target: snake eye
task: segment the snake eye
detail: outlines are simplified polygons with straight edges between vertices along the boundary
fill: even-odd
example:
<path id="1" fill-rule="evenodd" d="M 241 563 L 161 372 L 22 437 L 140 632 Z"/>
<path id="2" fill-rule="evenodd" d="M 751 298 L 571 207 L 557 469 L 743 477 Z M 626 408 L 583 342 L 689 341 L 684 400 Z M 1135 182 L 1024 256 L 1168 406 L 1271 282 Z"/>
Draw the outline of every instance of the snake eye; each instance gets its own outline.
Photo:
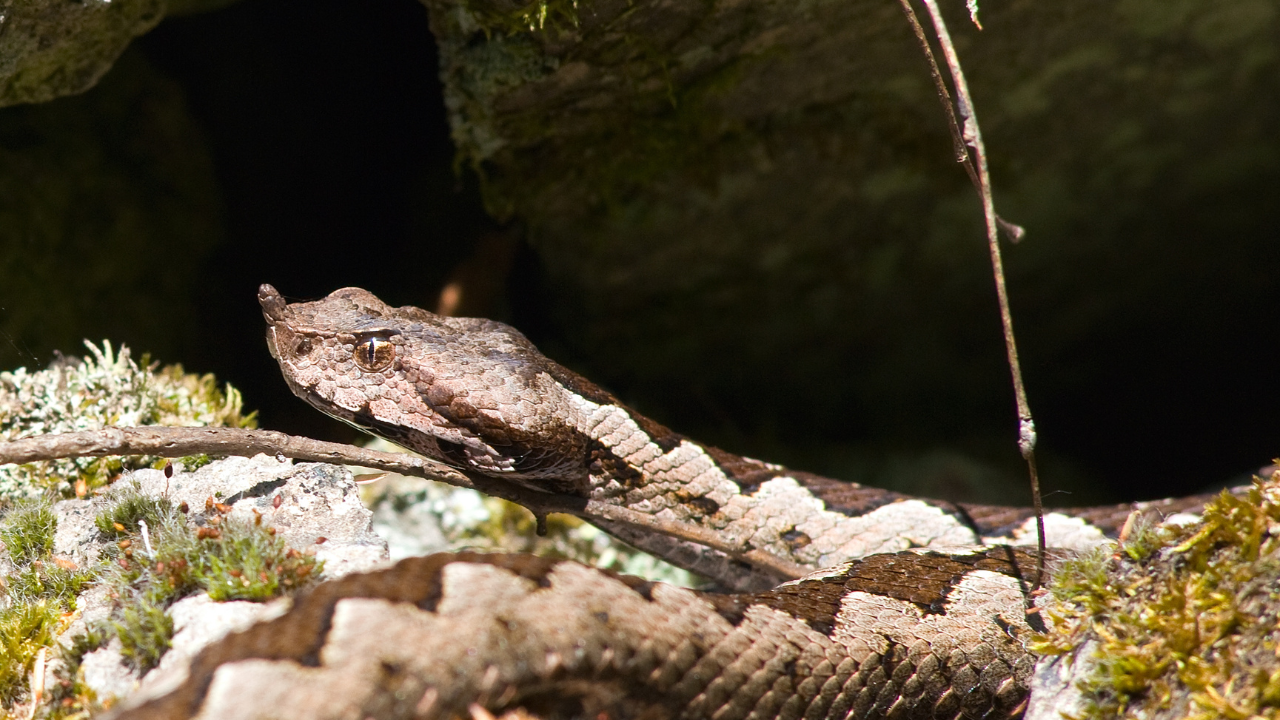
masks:
<path id="1" fill-rule="evenodd" d="M 304 356 L 310 354 L 312 347 L 312 343 L 311 339 L 303 337 L 297 341 L 294 348 L 294 354 L 298 356 Z"/>
<path id="2" fill-rule="evenodd" d="M 353 357 L 356 364 L 363 370 L 369 372 L 376 372 L 386 369 L 391 363 L 395 355 L 395 346 L 384 337 L 372 336 L 363 339 L 356 344 Z"/>

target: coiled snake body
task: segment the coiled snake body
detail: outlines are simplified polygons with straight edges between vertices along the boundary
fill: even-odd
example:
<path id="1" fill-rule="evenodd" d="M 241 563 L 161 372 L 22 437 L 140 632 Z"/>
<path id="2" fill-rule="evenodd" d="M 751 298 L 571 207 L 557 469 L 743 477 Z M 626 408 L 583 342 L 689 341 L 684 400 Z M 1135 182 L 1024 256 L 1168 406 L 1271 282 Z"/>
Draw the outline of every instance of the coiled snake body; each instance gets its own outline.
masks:
<path id="1" fill-rule="evenodd" d="M 1034 568 L 1032 513 L 1027 509 L 945 503 L 831 480 L 731 454 L 690 440 L 630 410 L 605 391 L 543 356 L 516 330 L 494 321 L 438 316 L 415 307 L 392 308 L 362 289 L 344 288 L 319 301 L 287 304 L 271 285 L 259 289 L 269 346 L 293 392 L 327 414 L 454 466 L 532 488 L 587 498 L 712 531 L 743 552 L 725 552 L 601 519 L 602 529 L 740 594 L 701 593 L 617 576 L 571 563 L 523 556 L 460 555 L 413 558 L 388 569 L 324 584 L 280 618 L 211 646 L 195 660 L 185 686 L 136 710 L 137 717 L 267 717 L 282 702 L 298 717 L 514 717 L 669 718 L 1010 718 L 1022 714 L 1034 659 L 1024 647 L 1039 622 L 1028 596 L 1028 568 Z M 1049 545 L 1067 549 L 1093 546 L 1114 532 L 1134 508 L 1165 513 L 1197 508 L 1204 497 L 1047 513 Z M 815 572 L 785 584 L 775 570 L 750 563 L 748 551 L 763 552 Z"/>

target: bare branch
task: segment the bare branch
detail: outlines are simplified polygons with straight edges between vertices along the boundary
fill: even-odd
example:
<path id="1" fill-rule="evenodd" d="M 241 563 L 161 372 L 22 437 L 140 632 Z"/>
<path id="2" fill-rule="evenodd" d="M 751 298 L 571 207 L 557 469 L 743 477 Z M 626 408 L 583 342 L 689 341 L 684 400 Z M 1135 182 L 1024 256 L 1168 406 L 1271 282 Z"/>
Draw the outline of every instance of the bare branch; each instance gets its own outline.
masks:
<path id="1" fill-rule="evenodd" d="M 931 46 L 909 0 L 899 0 L 904 12 L 929 65 L 930 73 L 947 121 L 948 128 L 952 138 L 954 153 L 957 161 L 963 165 L 977 192 L 982 193 L 982 182 L 970 156 L 966 144 L 949 90 L 943 78 Z M 1022 240 L 1026 233 L 1024 228 L 1001 217 L 997 213 L 996 221 L 1015 245 Z"/>
<path id="2" fill-rule="evenodd" d="M 731 543 L 710 530 L 677 521 L 668 521 L 629 509 L 579 497 L 540 492 L 496 478 L 462 471 L 417 455 L 384 452 L 290 435 L 275 431 L 209 427 L 191 428 L 153 426 L 149 427 L 115 428 L 31 437 L 0 444 L 0 465 L 32 462 L 79 456 L 144 455 L 173 458 L 204 454 L 250 456 L 262 453 L 306 461 L 353 465 L 428 479 L 489 494 L 524 506 L 539 517 L 552 513 L 570 514 L 588 520 L 597 519 L 630 525 L 709 547 L 786 578 L 798 578 L 812 570 L 774 555 Z"/>
<path id="3" fill-rule="evenodd" d="M 466 486 L 467 480 L 463 474 L 443 464 L 412 455 L 382 452 L 295 436 L 275 431 L 212 427 L 194 428 L 150 426 L 146 427 L 112 427 L 99 430 L 37 436 L 0 444 L 0 464 L 23 463 L 81 456 L 144 455 L 173 458 L 204 454 L 250 456 L 262 453 L 279 455 L 299 460 L 364 466 Z"/>
<path id="4" fill-rule="evenodd" d="M 975 187 L 980 188 L 981 184 L 976 170 L 973 165 L 961 132 L 950 93 L 942 76 L 933 51 L 915 12 L 908 0 L 899 0 L 919 44 L 928 62 L 931 76 L 948 122 L 956 160 L 963 164 Z"/>

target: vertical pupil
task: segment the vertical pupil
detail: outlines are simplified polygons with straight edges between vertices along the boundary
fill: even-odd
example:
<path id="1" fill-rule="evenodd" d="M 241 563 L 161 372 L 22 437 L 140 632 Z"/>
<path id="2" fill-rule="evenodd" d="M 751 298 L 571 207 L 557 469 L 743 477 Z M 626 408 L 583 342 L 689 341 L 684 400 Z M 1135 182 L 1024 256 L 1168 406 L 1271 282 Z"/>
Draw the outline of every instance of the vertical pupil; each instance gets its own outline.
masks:
<path id="1" fill-rule="evenodd" d="M 371 372 L 381 371 L 390 365 L 395 355 L 395 350 L 393 344 L 383 337 L 367 337 L 354 346 L 351 358 L 364 370 Z"/>

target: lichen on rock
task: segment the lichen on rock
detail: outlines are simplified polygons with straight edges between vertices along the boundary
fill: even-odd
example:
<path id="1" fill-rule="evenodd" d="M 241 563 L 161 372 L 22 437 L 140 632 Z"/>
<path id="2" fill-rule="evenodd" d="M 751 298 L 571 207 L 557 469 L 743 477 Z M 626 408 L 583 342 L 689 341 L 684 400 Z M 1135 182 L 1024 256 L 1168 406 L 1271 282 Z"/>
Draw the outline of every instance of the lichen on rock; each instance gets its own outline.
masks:
<path id="1" fill-rule="evenodd" d="M 69 2 L 58 0 L 38 0 L 34 2 L 6 4 L 0 17 L 0 101 L 0 107 L 21 103 L 44 102 L 60 96 L 81 92 L 93 86 L 110 67 L 135 37 L 148 31 L 163 18 L 166 6 L 165 0 L 128 0 Z"/>
<path id="2" fill-rule="evenodd" d="M 535 520 L 529 511 L 519 505 L 466 488 L 459 488 L 420 478 L 388 474 L 377 482 L 365 485 L 362 494 L 365 503 L 373 512 L 373 529 L 388 542 L 392 560 L 438 552 L 455 552 L 465 550 L 525 553 L 568 559 L 630 575 L 687 587 L 705 584 L 705 579 L 616 540 L 583 520 L 569 515 L 554 514 L 546 518 L 546 535 L 536 535 Z M 368 446 L 381 451 L 395 452 L 401 449 L 384 440 L 375 439 Z"/>
<path id="3" fill-rule="evenodd" d="M 0 4 L 0 107 L 24 103 L 39 103 L 88 90 L 110 69 L 134 38 L 151 30 L 168 14 L 184 15 L 214 10 L 231 4 L 237 0 L 85 0 L 78 2 L 59 0 L 33 0 L 26 2 Z"/>
<path id="4" fill-rule="evenodd" d="M 257 413 L 245 413 L 240 393 L 229 384 L 220 389 L 214 376 L 189 374 L 179 364 L 158 368 L 144 355 L 141 363 L 135 362 L 129 349 L 123 346 L 116 350 L 105 340 L 100 348 L 86 340 L 90 355 L 82 359 L 64 358 L 45 369 L 31 372 L 24 368 L 0 373 L 0 442 L 37 435 L 99 429 L 110 426 L 138 426 L 153 425 L 255 427 Z M 0 466 L 0 499 L 33 498 L 51 489 L 65 497 L 104 485 L 122 470 L 146 467 L 158 461 L 155 457 L 70 458 L 15 466 Z M 74 485 L 78 480 L 84 484 L 77 490 Z"/>

